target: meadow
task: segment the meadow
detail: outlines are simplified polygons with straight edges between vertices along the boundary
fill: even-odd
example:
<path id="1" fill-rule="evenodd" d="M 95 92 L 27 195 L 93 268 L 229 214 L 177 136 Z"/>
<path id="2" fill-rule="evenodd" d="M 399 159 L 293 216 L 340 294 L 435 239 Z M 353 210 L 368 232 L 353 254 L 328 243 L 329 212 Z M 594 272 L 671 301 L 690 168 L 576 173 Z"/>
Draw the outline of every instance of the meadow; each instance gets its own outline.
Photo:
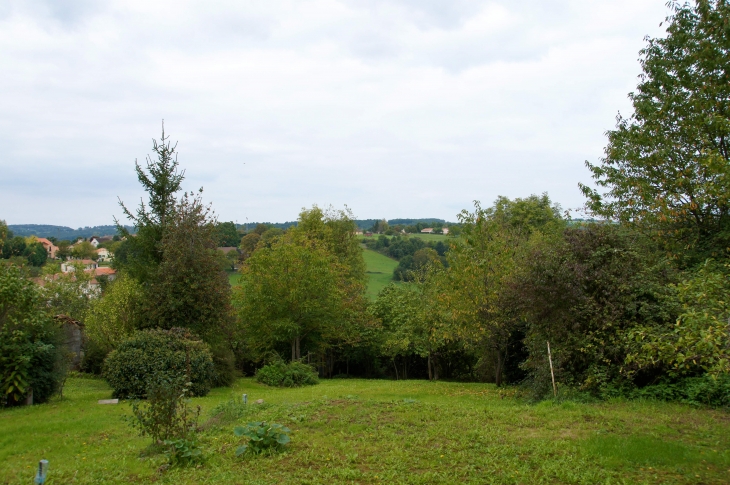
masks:
<path id="1" fill-rule="evenodd" d="M 368 278 L 368 282 L 366 292 L 366 296 L 371 300 L 375 300 L 379 292 L 387 285 L 392 282 L 393 272 L 398 265 L 398 261 L 374 251 L 367 249 L 363 249 L 363 255 L 366 266 L 366 274 Z"/>
<path id="2" fill-rule="evenodd" d="M 104 380 L 71 378 L 67 383 L 63 399 L 57 398 L 46 404 L 0 410 L 0 484 L 31 483 L 36 462 L 43 457 L 51 462 L 48 484 L 165 483 L 328 484 L 552 484 L 559 483 L 578 484 L 725 484 L 730 482 L 730 416 L 726 412 L 658 402 L 619 401 L 596 403 L 555 402 L 527 403 L 490 384 L 441 382 L 341 379 L 325 380 L 316 386 L 292 389 L 268 388 L 248 378 L 239 379 L 232 388 L 214 389 L 208 396 L 191 400 L 202 408 L 200 442 L 206 458 L 204 464 L 190 468 L 167 468 L 165 455 L 147 453 L 149 439 L 137 436 L 121 417 L 131 414 L 129 404 L 101 405 L 96 402 L 112 395 Z M 289 448 L 280 454 L 236 457 L 234 451 L 242 441 L 231 432 L 235 424 L 261 420 L 283 423 L 292 430 Z M 249 403 L 263 398 L 264 404 L 240 404 L 241 394 L 248 393 Z"/>

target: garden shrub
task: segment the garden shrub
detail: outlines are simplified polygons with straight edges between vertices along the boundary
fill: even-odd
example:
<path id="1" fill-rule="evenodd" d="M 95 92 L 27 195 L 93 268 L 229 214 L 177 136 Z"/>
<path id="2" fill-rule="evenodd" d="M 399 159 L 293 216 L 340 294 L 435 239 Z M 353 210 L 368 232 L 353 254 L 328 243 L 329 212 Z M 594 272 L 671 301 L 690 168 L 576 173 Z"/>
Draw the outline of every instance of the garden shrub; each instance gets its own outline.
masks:
<path id="1" fill-rule="evenodd" d="M 298 361 L 293 361 L 287 364 L 282 361 L 275 361 L 264 366 L 256 372 L 256 381 L 274 387 L 297 387 L 318 384 L 318 378 L 317 371 L 311 366 Z"/>
<path id="2" fill-rule="evenodd" d="M 0 406 L 22 403 L 28 394 L 32 390 L 34 403 L 46 402 L 58 388 L 63 373 L 60 364 L 63 354 L 60 331 L 46 312 L 38 287 L 25 279 L 18 268 L 10 265 L 0 265 Z"/>
<path id="3" fill-rule="evenodd" d="M 166 377 L 170 379 L 185 376 L 186 381 L 191 383 L 189 393 L 194 396 L 203 396 L 209 392 L 214 371 L 211 353 L 208 346 L 187 329 L 174 328 L 169 330 L 156 329 L 139 331 L 131 338 L 121 343 L 105 360 L 103 375 L 113 389 L 113 396 L 120 398 L 145 398 L 152 378 L 158 379 Z"/>

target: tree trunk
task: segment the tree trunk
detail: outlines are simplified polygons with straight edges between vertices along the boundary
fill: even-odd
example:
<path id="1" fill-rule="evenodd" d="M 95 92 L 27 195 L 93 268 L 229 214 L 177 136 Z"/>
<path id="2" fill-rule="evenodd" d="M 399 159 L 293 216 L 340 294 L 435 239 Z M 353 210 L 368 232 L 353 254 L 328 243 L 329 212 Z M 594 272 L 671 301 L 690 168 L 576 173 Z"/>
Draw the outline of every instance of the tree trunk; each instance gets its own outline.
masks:
<path id="1" fill-rule="evenodd" d="M 431 363 L 431 354 L 430 351 L 427 357 L 427 361 L 428 377 L 429 381 L 433 380 L 432 370 Z"/>
<path id="2" fill-rule="evenodd" d="M 300 344 L 300 340 L 301 340 L 299 336 L 297 336 L 295 340 L 296 344 L 296 358 L 298 361 L 301 357 Z"/>
<path id="3" fill-rule="evenodd" d="M 399 380 L 398 371 L 396 363 L 395 358 L 393 358 L 393 362 L 396 375 L 396 380 Z"/>
<path id="4" fill-rule="evenodd" d="M 291 358 L 292 361 L 296 360 L 296 339 L 292 339 L 291 344 L 292 347 Z"/>
<path id="5" fill-rule="evenodd" d="M 432 362 L 434 379 L 436 382 L 439 378 L 438 367 L 437 363 L 437 359 L 435 355 L 432 358 Z"/>

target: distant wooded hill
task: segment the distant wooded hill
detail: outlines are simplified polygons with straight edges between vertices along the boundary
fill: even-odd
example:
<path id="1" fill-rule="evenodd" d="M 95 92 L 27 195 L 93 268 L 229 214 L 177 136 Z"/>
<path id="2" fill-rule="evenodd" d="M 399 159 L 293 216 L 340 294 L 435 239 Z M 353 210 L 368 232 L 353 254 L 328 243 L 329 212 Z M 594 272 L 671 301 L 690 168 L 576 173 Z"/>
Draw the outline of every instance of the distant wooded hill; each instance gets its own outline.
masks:
<path id="1" fill-rule="evenodd" d="M 21 236 L 54 237 L 60 240 L 70 240 L 81 237 L 86 238 L 93 236 L 113 235 L 117 234 L 116 226 L 112 225 L 93 226 L 74 229 L 70 227 L 39 224 L 19 224 L 7 226 L 17 236 Z M 410 219 L 401 218 L 387 220 L 389 225 L 414 225 L 418 223 L 429 224 L 433 223 L 452 224 L 442 219 L 434 218 Z M 381 219 L 354 220 L 359 229 L 368 230 Z M 285 229 L 297 225 L 297 221 L 289 221 L 281 223 L 262 222 L 271 227 Z M 238 224 L 236 228 L 248 231 L 255 228 L 258 222 L 243 224 Z M 132 226 L 124 226 L 132 233 L 136 232 Z"/>
<path id="2" fill-rule="evenodd" d="M 386 220 L 390 226 L 401 224 L 402 225 L 415 225 L 420 222 L 420 223 L 429 224 L 434 223 L 451 224 L 442 219 L 434 218 L 412 219 L 396 219 Z M 354 221 L 359 228 L 364 230 L 369 229 L 374 226 L 374 224 L 383 219 L 366 219 L 364 220 L 356 220 Z M 260 223 L 273 227 L 284 229 L 298 224 L 295 220 L 282 223 L 274 223 L 266 222 Z M 254 229 L 259 222 L 255 223 L 239 224 L 238 223 L 237 228 L 241 228 L 247 231 Z"/>
<path id="3" fill-rule="evenodd" d="M 8 225 L 8 228 L 12 231 L 15 236 L 34 236 L 47 238 L 54 237 L 60 240 L 70 240 L 78 238 L 88 238 L 92 236 L 117 235 L 117 230 L 115 225 L 104 225 L 100 226 L 86 227 L 75 229 L 65 226 L 61 226 L 37 224 L 20 224 L 18 225 Z M 132 233 L 136 232 L 134 228 L 130 226 L 124 226 Z"/>

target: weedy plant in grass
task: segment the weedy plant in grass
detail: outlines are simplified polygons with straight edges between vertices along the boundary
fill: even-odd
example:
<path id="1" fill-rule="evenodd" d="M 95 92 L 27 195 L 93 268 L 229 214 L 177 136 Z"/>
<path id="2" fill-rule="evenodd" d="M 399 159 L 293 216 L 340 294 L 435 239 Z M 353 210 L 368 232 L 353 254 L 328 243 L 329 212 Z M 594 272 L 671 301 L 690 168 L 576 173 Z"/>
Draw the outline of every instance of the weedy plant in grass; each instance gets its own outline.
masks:
<path id="1" fill-rule="evenodd" d="M 251 405 L 245 404 L 239 399 L 230 399 L 230 400 L 222 402 L 215 406 L 210 413 L 210 419 L 202 427 L 206 429 L 212 426 L 216 426 L 233 423 L 253 412 L 253 409 Z M 260 404 L 258 410 L 263 409 Z"/>
<path id="2" fill-rule="evenodd" d="M 132 416 L 126 418 L 131 426 L 139 430 L 141 436 L 149 436 L 153 439 L 152 447 L 161 446 L 167 447 L 165 451 L 169 458 L 172 465 L 186 465 L 202 461 L 202 453 L 195 440 L 195 434 L 198 430 L 198 420 L 201 410 L 200 405 L 191 410 L 187 397 L 190 393 L 191 382 L 187 382 L 184 377 L 171 378 L 163 373 L 151 378 L 147 390 L 147 401 L 136 400 L 132 404 Z"/>
<path id="3" fill-rule="evenodd" d="M 187 466 L 197 464 L 203 462 L 203 453 L 194 437 L 189 439 L 183 438 L 175 440 L 165 440 L 164 443 L 168 448 L 165 452 L 171 465 L 174 466 Z"/>
<path id="4" fill-rule="evenodd" d="M 236 456 L 239 456 L 249 451 L 255 454 L 259 454 L 265 452 L 271 453 L 281 451 L 290 441 L 289 433 L 290 429 L 280 424 L 275 423 L 257 422 L 253 422 L 243 426 L 238 426 L 234 428 L 234 434 L 238 437 L 246 437 L 250 440 L 236 449 Z"/>

